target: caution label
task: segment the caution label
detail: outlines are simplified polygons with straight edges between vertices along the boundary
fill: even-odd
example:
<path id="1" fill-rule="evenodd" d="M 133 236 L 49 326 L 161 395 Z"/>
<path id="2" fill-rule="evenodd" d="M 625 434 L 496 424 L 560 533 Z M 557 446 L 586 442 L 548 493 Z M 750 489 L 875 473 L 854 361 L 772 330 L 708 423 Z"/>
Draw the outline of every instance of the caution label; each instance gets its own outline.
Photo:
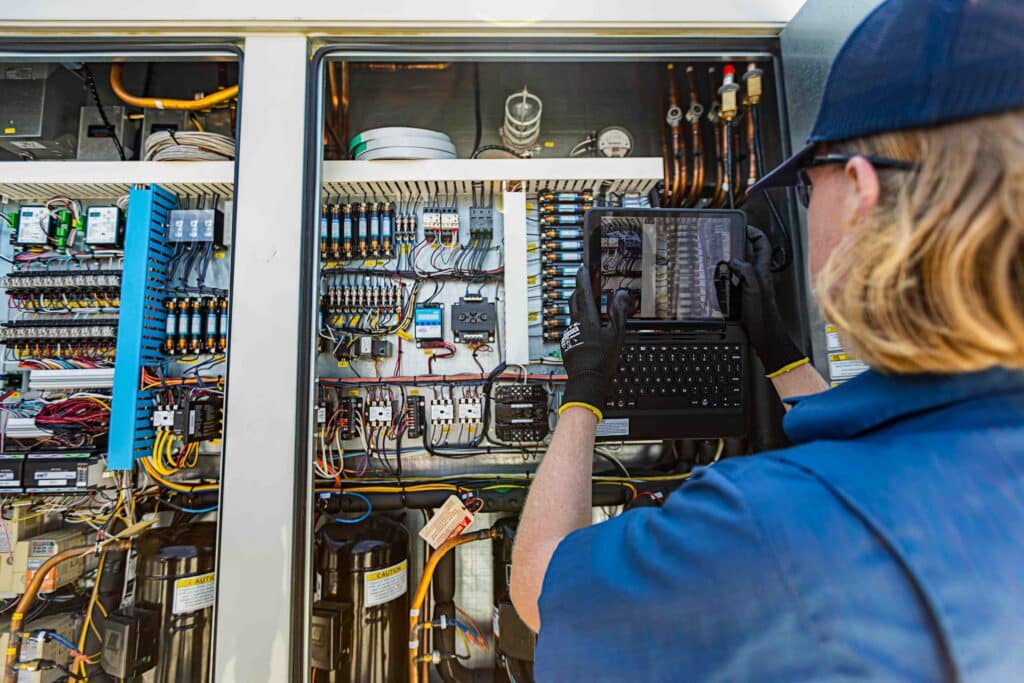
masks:
<path id="1" fill-rule="evenodd" d="M 173 614 L 183 614 L 193 612 L 213 606 L 215 599 L 215 572 L 206 574 L 178 579 L 174 583 L 172 610 Z"/>
<path id="2" fill-rule="evenodd" d="M 367 572 L 364 576 L 364 593 L 366 598 L 365 607 L 371 607 L 387 603 L 405 594 L 407 590 L 407 573 L 408 561 L 404 560 L 399 563 L 383 569 Z"/>

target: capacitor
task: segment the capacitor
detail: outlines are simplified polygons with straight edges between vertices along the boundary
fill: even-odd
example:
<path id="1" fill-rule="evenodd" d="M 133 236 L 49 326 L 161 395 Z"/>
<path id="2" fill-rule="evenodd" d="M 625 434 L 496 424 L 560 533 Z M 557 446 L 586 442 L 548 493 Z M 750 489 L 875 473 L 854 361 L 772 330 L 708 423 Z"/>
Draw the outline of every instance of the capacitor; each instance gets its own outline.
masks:
<path id="1" fill-rule="evenodd" d="M 340 258 L 341 254 L 341 224 L 339 206 L 335 204 L 331 206 L 330 219 L 331 217 L 330 234 L 330 252 L 333 258 Z"/>
<path id="2" fill-rule="evenodd" d="M 211 297 L 204 300 L 205 321 L 203 345 L 207 353 L 213 353 L 217 350 L 218 340 L 218 334 L 217 330 L 219 315 L 215 299 Z"/>
<path id="3" fill-rule="evenodd" d="M 544 298 L 550 301 L 568 300 L 575 291 L 572 289 L 553 289 L 544 291 L 543 294 Z"/>
<path id="4" fill-rule="evenodd" d="M 588 202 L 583 203 L 542 203 L 539 210 L 543 213 L 567 214 L 576 213 L 583 213 L 592 208 L 593 204 Z"/>
<path id="5" fill-rule="evenodd" d="M 377 203 L 370 203 L 368 208 L 370 229 L 369 234 L 370 253 L 374 256 L 378 256 L 380 252 L 380 217 Z"/>
<path id="6" fill-rule="evenodd" d="M 548 230 L 541 233 L 542 238 L 553 239 L 582 239 L 582 230 L 579 228 L 557 228 Z"/>
<path id="7" fill-rule="evenodd" d="M 166 323 L 165 330 L 166 334 L 163 346 L 165 352 L 169 355 L 174 355 L 175 351 L 175 344 L 178 333 L 178 320 L 177 309 L 178 303 L 176 298 L 172 297 L 165 301 L 166 319 Z"/>
<path id="8" fill-rule="evenodd" d="M 217 347 L 222 352 L 227 350 L 228 326 L 229 315 L 228 317 L 229 304 L 228 297 L 217 297 L 218 320 L 217 331 Z"/>
<path id="9" fill-rule="evenodd" d="M 571 320 L 569 316 L 557 316 L 553 317 L 546 317 L 543 321 L 543 326 L 546 328 L 553 328 L 555 327 L 562 328 L 566 327 L 570 324 Z"/>
<path id="10" fill-rule="evenodd" d="M 201 350 L 202 344 L 202 327 L 204 315 L 203 306 L 203 300 L 200 298 L 192 298 L 190 301 L 190 322 L 188 340 L 189 350 L 193 353 L 197 353 Z"/>
<path id="11" fill-rule="evenodd" d="M 540 222 L 552 225 L 568 225 L 579 226 L 583 224 L 583 214 L 549 214 L 540 216 Z"/>
<path id="12" fill-rule="evenodd" d="M 565 277 L 561 278 L 552 278 L 544 281 L 543 286 L 549 288 L 574 288 L 576 283 L 574 278 Z"/>
<path id="13" fill-rule="evenodd" d="M 567 202 L 592 202 L 594 196 L 591 191 L 575 192 L 553 192 L 549 190 L 543 190 L 538 193 L 539 202 L 556 202 L 560 203 Z"/>
<path id="14" fill-rule="evenodd" d="M 384 255 L 391 257 L 392 238 L 393 230 L 393 216 L 390 204 L 389 202 L 385 202 L 381 205 L 380 214 L 381 236 L 382 248 Z"/>
<path id="15" fill-rule="evenodd" d="M 569 315 L 569 307 L 567 302 L 560 303 L 550 303 L 542 309 L 543 313 L 546 315 Z"/>
<path id="16" fill-rule="evenodd" d="M 367 205 L 364 203 L 359 205 L 357 221 L 357 236 L 358 252 L 360 256 L 367 257 L 367 240 L 368 226 Z"/>
<path id="17" fill-rule="evenodd" d="M 555 251 L 544 253 L 543 258 L 550 262 L 574 262 L 578 263 L 582 262 L 583 258 L 582 252 L 573 252 L 567 251 L 565 252 Z"/>
<path id="18" fill-rule="evenodd" d="M 582 251 L 584 248 L 584 243 L 580 240 L 544 240 L 541 245 L 543 251 Z"/>
<path id="19" fill-rule="evenodd" d="M 353 231 L 351 209 L 351 204 L 344 204 L 342 210 L 342 247 L 345 258 L 351 258 L 352 254 L 352 235 Z"/>
<path id="20" fill-rule="evenodd" d="M 580 266 L 576 265 L 550 265 L 543 269 L 543 274 L 549 276 L 575 276 Z"/>
<path id="21" fill-rule="evenodd" d="M 320 257 L 322 261 L 327 259 L 330 238 L 329 233 L 329 217 L 328 213 L 332 208 L 325 204 L 321 207 L 320 228 Z"/>

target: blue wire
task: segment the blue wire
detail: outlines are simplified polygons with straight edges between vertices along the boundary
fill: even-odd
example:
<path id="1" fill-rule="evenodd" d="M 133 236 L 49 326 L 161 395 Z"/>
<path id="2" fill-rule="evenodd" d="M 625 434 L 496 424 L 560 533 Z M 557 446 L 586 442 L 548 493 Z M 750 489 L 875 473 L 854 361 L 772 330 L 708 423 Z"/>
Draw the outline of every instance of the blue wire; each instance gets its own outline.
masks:
<path id="1" fill-rule="evenodd" d="M 59 633 L 51 631 L 42 631 L 42 633 L 52 641 L 74 652 L 79 652 L 77 646 L 72 643 Z"/>
<path id="2" fill-rule="evenodd" d="M 352 524 L 359 523 L 367 519 L 370 515 L 372 511 L 372 504 L 369 498 L 361 493 L 342 491 L 341 495 L 353 496 L 361 500 L 367 505 L 367 509 L 359 516 L 355 518 L 346 518 L 338 517 L 335 521 L 339 523 Z"/>
<path id="3" fill-rule="evenodd" d="M 202 514 L 218 510 L 218 505 L 214 505 L 209 507 L 197 509 L 189 508 L 182 507 L 177 509 L 183 512 L 195 514 Z"/>

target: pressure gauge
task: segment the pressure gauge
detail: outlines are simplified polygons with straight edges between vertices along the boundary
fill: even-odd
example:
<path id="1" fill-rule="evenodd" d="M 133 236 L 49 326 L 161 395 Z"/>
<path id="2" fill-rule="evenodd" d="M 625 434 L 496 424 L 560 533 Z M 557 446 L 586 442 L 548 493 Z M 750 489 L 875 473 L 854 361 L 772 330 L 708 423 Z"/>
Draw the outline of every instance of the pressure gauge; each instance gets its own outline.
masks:
<path id="1" fill-rule="evenodd" d="M 629 131 L 623 127 L 619 126 L 610 126 L 603 129 L 597 134 L 596 141 L 597 150 L 600 156 L 605 157 L 625 157 L 630 155 L 634 146 L 634 141 L 633 137 Z"/>

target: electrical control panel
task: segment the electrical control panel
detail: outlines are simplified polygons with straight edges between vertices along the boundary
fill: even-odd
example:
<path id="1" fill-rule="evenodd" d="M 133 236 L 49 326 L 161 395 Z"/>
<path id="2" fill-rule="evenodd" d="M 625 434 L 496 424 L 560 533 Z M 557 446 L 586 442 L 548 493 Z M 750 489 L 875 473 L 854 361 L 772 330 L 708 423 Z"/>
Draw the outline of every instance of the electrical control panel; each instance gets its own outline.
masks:
<path id="1" fill-rule="evenodd" d="M 213 566 L 221 470 L 232 271 L 233 170 L 238 64 L 225 57 L 210 59 L 199 46 L 186 59 L 169 52 L 155 62 L 143 61 L 135 54 L 84 62 L 82 54 L 61 56 L 54 41 L 46 54 L 20 55 L 12 64 L 0 64 L 0 166 L 17 165 L 19 178 L 0 180 L 0 282 L 8 303 L 0 309 L 0 499 L 4 520 L 0 543 L 0 598 L 27 605 L 2 624 L 6 651 L 20 651 L 18 680 L 41 681 L 132 678 L 156 669 L 154 680 L 209 680 L 211 620 L 216 581 Z M 193 107 L 193 113 L 179 112 L 181 127 L 139 135 L 140 123 L 157 107 Z M 188 557 L 187 567 L 160 555 L 167 546 Z M 160 586 L 145 581 L 159 564 Z M 224 162 L 200 168 L 188 161 Z"/>

